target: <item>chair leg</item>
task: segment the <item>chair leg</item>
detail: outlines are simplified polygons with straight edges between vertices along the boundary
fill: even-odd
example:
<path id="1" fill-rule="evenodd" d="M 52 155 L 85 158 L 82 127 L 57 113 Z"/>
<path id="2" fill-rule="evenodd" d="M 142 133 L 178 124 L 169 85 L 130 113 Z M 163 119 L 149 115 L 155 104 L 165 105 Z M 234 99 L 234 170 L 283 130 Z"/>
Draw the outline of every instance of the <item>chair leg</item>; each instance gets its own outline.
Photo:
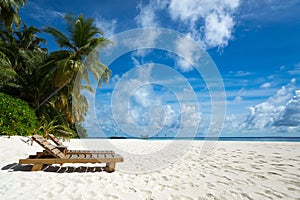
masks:
<path id="1" fill-rule="evenodd" d="M 115 170 L 115 162 L 109 162 L 111 163 L 107 163 L 108 171 L 109 172 L 114 172 Z"/>
<path id="2" fill-rule="evenodd" d="M 42 169 L 43 165 L 44 164 L 34 164 L 31 170 L 32 171 L 40 171 Z"/>

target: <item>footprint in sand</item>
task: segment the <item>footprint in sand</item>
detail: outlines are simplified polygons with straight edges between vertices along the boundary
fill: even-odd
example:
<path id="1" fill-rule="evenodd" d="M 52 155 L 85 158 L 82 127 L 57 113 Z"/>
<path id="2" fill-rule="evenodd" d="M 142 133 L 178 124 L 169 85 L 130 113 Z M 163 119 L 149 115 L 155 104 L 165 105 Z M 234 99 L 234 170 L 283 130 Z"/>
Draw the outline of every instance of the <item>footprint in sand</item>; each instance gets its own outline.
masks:
<path id="1" fill-rule="evenodd" d="M 143 191 L 146 193 L 146 196 L 150 196 L 150 197 L 147 198 L 147 200 L 148 198 L 149 200 L 152 194 L 152 191 L 148 190 Z"/>
<path id="2" fill-rule="evenodd" d="M 119 197 L 115 195 L 107 194 L 103 195 L 107 198 L 105 199 L 119 199 Z"/>
<path id="3" fill-rule="evenodd" d="M 207 197 L 211 199 L 218 199 L 211 193 L 207 193 L 206 196 Z"/>
<path id="4" fill-rule="evenodd" d="M 282 176 L 281 174 L 274 172 L 271 171 L 267 173 L 271 175 Z"/>
<path id="5" fill-rule="evenodd" d="M 241 194 L 244 199 L 248 198 L 246 199 L 253 200 L 253 198 L 251 198 L 248 194 L 244 193 L 241 193 Z"/>
<path id="6" fill-rule="evenodd" d="M 172 195 L 171 193 L 171 197 L 173 197 L 170 199 L 175 200 L 194 200 L 192 198 L 182 195 Z"/>
<path id="7" fill-rule="evenodd" d="M 129 187 L 128 190 L 130 190 L 132 192 L 137 192 L 137 190 L 131 187 Z"/>

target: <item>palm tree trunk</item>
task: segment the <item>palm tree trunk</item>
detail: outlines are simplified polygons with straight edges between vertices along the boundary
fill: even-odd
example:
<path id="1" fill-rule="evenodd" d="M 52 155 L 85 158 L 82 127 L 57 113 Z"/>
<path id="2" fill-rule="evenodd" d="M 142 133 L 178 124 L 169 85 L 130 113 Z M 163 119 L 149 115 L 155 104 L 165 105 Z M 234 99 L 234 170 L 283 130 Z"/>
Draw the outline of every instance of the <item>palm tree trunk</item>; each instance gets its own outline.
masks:
<path id="1" fill-rule="evenodd" d="M 55 90 L 41 102 L 36 109 L 37 110 L 42 106 L 52 97 L 56 94 L 69 83 L 71 83 L 69 82 L 73 79 L 71 77 L 69 80 L 65 82 L 65 83 Z"/>

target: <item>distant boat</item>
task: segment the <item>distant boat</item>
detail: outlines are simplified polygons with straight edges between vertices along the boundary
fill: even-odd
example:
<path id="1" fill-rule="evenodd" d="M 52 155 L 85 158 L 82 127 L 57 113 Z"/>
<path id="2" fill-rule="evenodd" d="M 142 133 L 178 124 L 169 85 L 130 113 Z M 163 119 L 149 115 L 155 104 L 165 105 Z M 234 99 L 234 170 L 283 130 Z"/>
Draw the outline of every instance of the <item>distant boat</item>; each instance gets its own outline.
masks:
<path id="1" fill-rule="evenodd" d="M 142 140 L 143 139 L 146 139 L 150 136 L 146 135 L 141 135 Z"/>

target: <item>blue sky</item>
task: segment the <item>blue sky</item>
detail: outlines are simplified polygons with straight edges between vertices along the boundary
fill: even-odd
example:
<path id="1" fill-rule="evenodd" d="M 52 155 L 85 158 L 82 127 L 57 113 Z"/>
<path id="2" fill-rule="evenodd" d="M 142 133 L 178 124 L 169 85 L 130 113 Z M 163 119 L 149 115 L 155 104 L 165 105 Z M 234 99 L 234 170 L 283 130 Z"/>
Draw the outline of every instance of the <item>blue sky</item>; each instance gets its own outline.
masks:
<path id="1" fill-rule="evenodd" d="M 25 7 L 20 12 L 22 19 L 29 25 L 33 25 L 39 28 L 49 25 L 65 30 L 65 25 L 61 17 L 67 13 L 77 14 L 82 13 L 86 16 L 94 18 L 97 26 L 102 29 L 107 38 L 134 28 L 151 27 L 169 28 L 190 37 L 206 51 L 220 72 L 226 94 L 226 112 L 221 136 L 300 136 L 300 17 L 300 0 L 285 1 L 275 0 L 264 0 L 260 1 L 252 0 L 215 0 L 209 1 L 199 0 L 122 1 L 118 0 L 88 1 L 70 0 L 29 0 Z M 113 62 L 110 67 L 113 72 L 112 78 L 109 84 L 98 90 L 92 104 L 96 114 L 88 116 L 86 121 L 90 136 L 98 136 L 97 131 L 101 130 L 107 135 L 122 134 L 126 133 L 137 137 L 140 132 L 150 135 L 173 136 L 182 126 L 187 134 L 200 124 L 196 131 L 197 136 L 206 135 L 209 127 L 213 127 L 210 92 L 203 77 L 196 72 L 191 65 L 185 62 L 178 55 L 158 50 L 145 51 L 137 50 L 120 57 Z M 145 84 L 137 88 L 133 88 L 135 92 L 128 98 L 126 103 L 128 110 L 120 110 L 128 113 L 120 115 L 113 113 L 119 102 L 111 105 L 120 90 L 116 90 L 116 85 L 123 80 L 126 76 L 131 75 L 126 80 L 142 79 L 147 72 L 150 77 L 157 76 L 161 84 Z M 177 89 L 184 89 L 180 82 L 189 85 L 195 94 L 197 106 L 188 104 L 180 104 L 181 99 L 177 95 Z M 191 48 L 187 42 L 177 48 L 185 59 L 193 58 L 195 49 Z M 178 78 L 183 77 L 182 81 L 170 83 L 174 77 L 169 75 L 172 71 L 165 70 L 152 63 L 158 63 L 168 66 L 180 74 L 172 74 Z M 58 49 L 50 35 L 41 34 L 48 42 L 47 47 L 51 50 Z M 159 36 L 150 34 L 145 36 L 150 43 Z M 141 82 L 132 82 L 138 86 Z"/>

